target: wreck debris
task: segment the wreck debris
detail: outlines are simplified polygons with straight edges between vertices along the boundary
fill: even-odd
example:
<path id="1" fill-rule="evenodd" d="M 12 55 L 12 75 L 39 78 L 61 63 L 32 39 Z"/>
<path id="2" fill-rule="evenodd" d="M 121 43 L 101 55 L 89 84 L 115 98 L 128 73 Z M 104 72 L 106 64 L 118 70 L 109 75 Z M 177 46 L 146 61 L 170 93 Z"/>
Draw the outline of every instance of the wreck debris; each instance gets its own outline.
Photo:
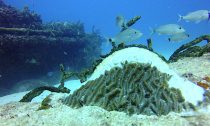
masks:
<path id="1" fill-rule="evenodd" d="M 26 80 L 36 77 L 37 79 L 41 79 L 47 76 L 46 73 L 53 71 L 55 74 L 57 81 L 59 76 L 57 67 L 61 62 L 66 66 L 72 70 L 77 71 L 87 68 L 93 63 L 95 59 L 99 57 L 101 52 L 102 37 L 100 36 L 98 31 L 93 31 L 93 33 L 86 33 L 85 31 L 84 24 L 80 22 L 52 22 L 42 23 L 42 20 L 40 16 L 34 12 L 30 11 L 28 7 L 25 7 L 22 11 L 15 8 L 5 4 L 2 0 L 0 0 L 0 59 L 5 59 L 0 61 L 0 74 L 5 76 L 0 78 L 0 88 L 4 88 L 10 90 L 10 87 L 23 80 L 23 77 Z M 7 95 L 10 92 L 4 92 L 4 93 L 0 95 Z"/>
<path id="2" fill-rule="evenodd" d="M 192 41 L 188 43 L 183 45 L 179 48 L 170 56 L 169 61 L 170 62 L 174 62 L 183 57 L 197 57 L 201 56 L 205 53 L 210 52 L 210 35 L 203 35 L 199 37 Z M 194 46 L 197 44 L 203 41 L 203 40 L 207 41 L 207 44 L 201 47 L 199 46 Z"/>
<path id="3" fill-rule="evenodd" d="M 65 87 L 64 88 L 61 84 L 58 88 L 56 87 L 48 86 L 44 86 L 36 88 L 31 91 L 24 96 L 23 97 L 20 101 L 21 102 L 31 102 L 32 99 L 38 96 L 46 90 L 53 92 L 62 93 L 70 93 L 70 90 Z"/>

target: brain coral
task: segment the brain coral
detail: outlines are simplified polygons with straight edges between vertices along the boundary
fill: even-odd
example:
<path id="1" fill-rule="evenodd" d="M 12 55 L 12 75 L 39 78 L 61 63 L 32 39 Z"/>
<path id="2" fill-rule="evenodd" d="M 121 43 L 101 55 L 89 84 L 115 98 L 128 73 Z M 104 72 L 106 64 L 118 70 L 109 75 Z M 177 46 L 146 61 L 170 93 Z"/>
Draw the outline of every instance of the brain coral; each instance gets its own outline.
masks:
<path id="1" fill-rule="evenodd" d="M 75 107 L 80 107 L 86 105 L 94 105 L 102 107 L 107 110 L 112 110 L 123 111 L 132 114 L 134 113 L 150 115 L 164 115 L 170 112 L 170 111 L 179 112 L 185 109 L 188 107 L 192 108 L 198 103 L 204 99 L 204 90 L 191 82 L 183 79 L 175 72 L 169 68 L 168 64 L 161 59 L 158 55 L 146 49 L 141 48 L 137 47 L 130 47 L 115 51 L 115 52 L 103 59 L 103 61 L 96 67 L 94 71 L 81 88 L 75 91 L 75 92 L 65 99 L 64 103 L 70 106 Z"/>
<path id="2" fill-rule="evenodd" d="M 180 112 L 185 104 L 184 99 L 182 96 L 180 91 L 174 88 L 168 88 L 168 81 L 171 76 L 167 74 L 159 72 L 156 67 L 151 67 L 151 64 L 129 63 L 124 63 L 122 68 L 118 67 L 113 67 L 110 71 L 106 71 L 105 74 L 94 80 L 88 82 L 76 91 L 65 100 L 66 104 L 72 107 L 80 107 L 84 105 L 94 105 L 102 107 L 109 111 L 117 110 L 115 111 L 123 111 L 129 114 L 138 113 L 136 114 L 157 115 L 163 115 L 167 114 L 171 111 Z"/>
<path id="3" fill-rule="evenodd" d="M 169 83 L 169 87 L 173 87 L 178 89 L 182 91 L 181 92 L 186 101 L 191 103 L 195 105 L 200 101 L 204 100 L 203 99 L 204 90 L 200 87 L 187 80 L 182 78 L 175 72 L 171 69 L 169 68 L 168 64 L 161 59 L 158 55 L 146 49 L 141 48 L 137 47 L 131 47 L 127 48 L 116 51 L 104 59 L 103 60 L 96 68 L 90 77 L 85 83 L 91 80 L 94 80 L 98 78 L 99 76 L 104 74 L 106 70 L 107 71 L 110 71 L 112 68 L 117 67 L 122 67 L 122 65 L 121 64 L 126 62 L 127 61 L 129 63 L 143 63 L 147 64 L 147 63 L 151 64 L 152 68 L 154 65 L 160 72 L 169 74 L 171 77 L 169 80 L 168 85 Z"/>

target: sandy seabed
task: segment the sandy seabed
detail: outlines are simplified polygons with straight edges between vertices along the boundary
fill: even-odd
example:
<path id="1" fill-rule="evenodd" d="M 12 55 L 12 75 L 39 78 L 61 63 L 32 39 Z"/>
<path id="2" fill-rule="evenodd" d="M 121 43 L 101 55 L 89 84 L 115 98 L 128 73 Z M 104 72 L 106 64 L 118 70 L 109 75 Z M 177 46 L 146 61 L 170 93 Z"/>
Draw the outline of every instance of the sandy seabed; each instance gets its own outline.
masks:
<path id="1" fill-rule="evenodd" d="M 35 101 L 31 103 L 24 103 L 16 102 L 26 93 L 19 93 L 0 98 L 1 103 L 0 108 L 0 126 L 210 126 L 210 107 L 204 108 L 192 113 L 171 113 L 165 116 L 158 116 L 134 115 L 130 116 L 122 112 L 113 111 L 109 112 L 99 107 L 95 106 L 85 106 L 81 108 L 77 109 L 71 108 L 67 106 L 62 104 L 61 100 L 67 95 L 55 93 L 52 93 L 52 103 L 51 101 L 52 108 L 45 110 L 41 110 L 37 111 L 40 105 L 40 100 Z M 192 73 L 199 77 L 210 76 L 210 54 L 205 54 L 204 56 L 196 58 L 185 58 L 178 61 L 170 64 L 170 67 L 179 73 L 180 75 L 191 72 Z M 42 99 L 50 93 L 46 93 L 38 98 Z M 75 82 L 72 86 L 76 84 L 79 82 Z M 9 101 L 3 101 L 3 99 L 7 100 Z"/>
<path id="2" fill-rule="evenodd" d="M 196 76 L 199 77 L 203 78 L 204 77 L 209 76 L 210 78 L 210 53 L 207 53 L 200 57 L 186 57 L 181 59 L 176 62 L 172 63 L 169 64 L 170 68 L 174 70 L 180 75 L 187 73 L 191 73 Z"/>
<path id="3" fill-rule="evenodd" d="M 0 111 L 0 122 L 1 126 L 189 126 L 209 126 L 210 124 L 209 119 L 210 121 L 210 114 L 199 113 L 195 116 L 191 116 L 181 117 L 180 114 L 175 113 L 171 113 L 166 116 L 161 116 L 159 117 L 155 116 L 135 115 L 129 116 L 123 112 L 119 112 L 113 111 L 109 112 L 99 107 L 95 106 L 86 106 L 78 109 L 74 109 L 59 103 L 52 106 L 54 107 L 47 110 L 42 110 L 36 111 L 40 105 L 39 103 L 24 103 L 14 102 L 1 106 Z"/>

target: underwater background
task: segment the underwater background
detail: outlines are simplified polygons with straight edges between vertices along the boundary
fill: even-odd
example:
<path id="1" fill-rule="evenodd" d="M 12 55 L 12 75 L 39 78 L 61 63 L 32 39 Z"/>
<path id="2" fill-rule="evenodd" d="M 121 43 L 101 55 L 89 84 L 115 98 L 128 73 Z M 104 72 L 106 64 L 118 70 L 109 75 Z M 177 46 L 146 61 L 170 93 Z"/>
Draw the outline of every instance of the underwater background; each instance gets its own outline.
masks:
<path id="1" fill-rule="evenodd" d="M 152 1 L 142 0 L 122 1 L 100 0 L 101 1 L 94 0 L 90 1 L 84 0 L 79 0 L 75 1 L 71 0 L 64 0 L 60 1 L 56 0 L 4 0 L 5 3 L 20 10 L 27 6 L 31 11 L 41 16 L 42 23 L 55 22 L 71 22 L 75 23 L 79 22 L 84 25 L 84 29 L 86 33 L 91 33 L 95 30 L 101 37 L 97 46 L 100 46 L 101 50 L 97 48 L 96 54 L 90 61 L 86 60 L 87 63 L 81 64 L 81 68 L 90 66 L 92 64 L 92 60 L 95 60 L 100 54 L 98 53 L 104 54 L 108 53 L 112 47 L 110 43 L 107 42 L 109 38 L 113 37 L 120 32 L 120 28 L 116 26 L 115 18 L 120 15 L 124 17 L 128 20 L 136 16 L 141 16 L 140 20 L 131 27 L 139 30 L 144 34 L 138 41 L 127 43 L 130 44 L 140 44 L 147 45 L 147 38 L 152 38 L 154 51 L 159 53 L 168 59 L 173 52 L 179 47 L 185 43 L 189 42 L 199 36 L 210 33 L 210 21 L 203 21 L 199 23 L 187 22 L 183 20 L 178 22 L 179 16 L 177 15 L 185 15 L 190 12 L 198 10 L 209 10 L 208 0 L 201 0 L 203 1 L 193 0 L 186 1 L 178 0 L 175 1 L 171 0 L 158 0 Z M 38 74 L 32 70 L 31 74 L 23 73 L 19 72 L 20 77 L 18 76 L 5 78 L 6 76 L 0 73 L 0 83 L 1 81 L 0 89 L 2 90 L 0 94 L 3 95 L 13 92 L 13 90 L 18 89 L 14 91 L 15 92 L 26 90 L 29 90 L 25 84 L 31 82 L 34 86 L 37 81 L 41 84 L 43 80 L 40 79 L 40 76 L 45 76 L 44 80 L 54 84 L 59 82 L 59 73 L 57 73 L 56 69 L 59 70 L 59 67 L 50 67 L 43 72 L 39 72 L 44 69 L 39 70 Z M 155 28 L 161 25 L 168 24 L 172 24 L 172 23 L 180 25 L 185 28 L 186 32 L 191 37 L 181 42 L 168 42 L 168 36 L 155 34 L 151 36 L 151 28 Z M 36 63 L 36 59 L 27 59 L 26 62 L 31 64 Z M 92 43 L 87 43 L 90 48 Z M 29 85 L 29 89 L 34 88 Z M 65 56 L 68 53 L 64 52 Z M 79 64 L 77 64 L 77 67 L 80 67 Z M 50 50 L 46 50 L 46 54 L 47 52 Z M 55 75 L 55 78 L 51 77 Z M 51 78 L 50 81 L 47 79 Z M 81 69 L 75 68 L 77 70 Z"/>
<path id="2" fill-rule="evenodd" d="M 0 0 L 0 126 L 29 125 L 40 125 L 49 126 L 53 125 L 90 126 L 169 126 L 173 125 L 180 126 L 210 126 L 210 11 L 209 0 L 190 0 L 186 1 L 180 0 L 155 0 L 151 1 L 141 0 L 122 1 L 100 0 L 74 0 Z"/>
<path id="3" fill-rule="evenodd" d="M 201 35 L 206 34 L 210 32 L 210 24 L 208 21 L 204 21 L 197 24 L 189 22 L 182 21 L 178 22 L 178 14 L 184 15 L 190 12 L 197 10 L 209 10 L 209 0 L 204 0 L 200 1 L 196 0 L 190 0 L 186 1 L 180 0 L 157 0 L 153 1 L 143 0 L 121 1 L 103 0 L 97 1 L 99 0 L 64 0 L 60 1 L 56 0 L 17 0 L 5 0 L 5 2 L 11 5 L 20 9 L 27 6 L 32 10 L 41 15 L 44 22 L 55 21 L 66 21 L 75 22 L 80 21 L 85 24 L 85 29 L 87 32 L 91 31 L 93 26 L 97 29 L 99 29 L 102 35 L 107 38 L 114 36 L 120 31 L 115 22 L 116 16 L 121 15 L 127 19 L 131 19 L 135 16 L 139 15 L 143 18 L 132 27 L 142 31 L 143 35 L 136 43 L 146 44 L 146 39 L 150 38 L 150 34 L 151 32 L 149 28 L 154 28 L 160 25 L 172 23 L 177 23 L 184 27 L 186 31 L 190 36 L 190 38 L 182 42 L 178 43 L 169 43 L 166 36 L 162 36 L 156 35 L 152 36 L 153 42 L 154 40 L 153 47 L 155 50 L 163 55 L 167 58 L 181 45 Z M 110 50 L 111 46 L 102 45 L 103 52 Z"/>

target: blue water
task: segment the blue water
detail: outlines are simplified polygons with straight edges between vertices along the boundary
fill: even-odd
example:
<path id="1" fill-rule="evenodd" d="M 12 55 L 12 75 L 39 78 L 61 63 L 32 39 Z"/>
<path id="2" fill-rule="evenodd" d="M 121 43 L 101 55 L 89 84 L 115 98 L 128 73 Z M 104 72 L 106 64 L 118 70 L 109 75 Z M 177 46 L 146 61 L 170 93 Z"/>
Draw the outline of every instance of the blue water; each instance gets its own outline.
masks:
<path id="1" fill-rule="evenodd" d="M 112 37 L 118 33 L 119 29 L 115 23 L 115 19 L 117 15 L 123 15 L 127 20 L 137 15 L 143 16 L 133 27 L 140 30 L 144 34 L 138 41 L 132 43 L 137 43 L 146 44 L 146 39 L 150 37 L 150 32 L 149 27 L 155 28 L 160 25 L 171 23 L 177 23 L 184 27 L 189 35 L 190 33 L 190 38 L 185 41 L 176 43 L 172 43 L 167 40 L 168 37 L 156 35 L 152 36 L 153 42 L 153 46 L 154 50 L 162 54 L 167 58 L 172 54 L 172 52 L 183 44 L 192 40 L 201 35 L 210 33 L 210 22 L 206 21 L 201 22 L 198 24 L 191 22 L 184 22 L 186 21 L 177 22 L 178 18 L 178 14 L 184 15 L 188 13 L 196 10 L 205 9 L 210 10 L 209 0 L 184 0 L 155 0 L 151 1 L 147 0 L 134 0 L 130 1 L 126 0 L 121 1 L 105 0 L 47 0 L 5 0 L 6 3 L 18 8 L 21 9 L 25 6 L 28 6 L 37 13 L 40 14 L 44 22 L 55 21 L 69 21 L 73 22 L 80 21 L 85 24 L 85 31 L 90 32 L 93 26 L 101 31 L 101 35 L 107 38 Z M 103 53 L 109 51 L 110 47 L 105 44 L 102 46 L 103 50 Z"/>

